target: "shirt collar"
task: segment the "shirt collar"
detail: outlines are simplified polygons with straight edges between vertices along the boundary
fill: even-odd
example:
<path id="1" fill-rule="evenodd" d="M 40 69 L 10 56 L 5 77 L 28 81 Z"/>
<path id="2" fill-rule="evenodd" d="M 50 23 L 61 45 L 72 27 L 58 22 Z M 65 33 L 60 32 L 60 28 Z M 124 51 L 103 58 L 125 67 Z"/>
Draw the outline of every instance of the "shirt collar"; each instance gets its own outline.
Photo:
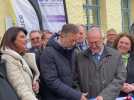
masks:
<path id="1" fill-rule="evenodd" d="M 104 50 L 104 45 L 103 45 L 100 52 L 98 54 L 101 56 Z M 92 53 L 92 55 L 95 55 L 95 53 Z"/>

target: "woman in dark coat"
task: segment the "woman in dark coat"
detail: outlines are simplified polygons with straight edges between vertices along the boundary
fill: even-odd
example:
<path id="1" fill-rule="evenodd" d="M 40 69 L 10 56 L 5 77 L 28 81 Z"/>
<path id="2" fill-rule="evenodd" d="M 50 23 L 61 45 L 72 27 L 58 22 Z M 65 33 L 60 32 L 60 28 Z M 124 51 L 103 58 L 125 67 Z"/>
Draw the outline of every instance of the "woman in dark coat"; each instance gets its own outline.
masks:
<path id="1" fill-rule="evenodd" d="M 113 46 L 122 54 L 123 61 L 126 67 L 127 71 L 127 77 L 126 81 L 123 86 L 122 89 L 121 94 L 120 92 L 120 96 L 134 95 L 134 51 L 133 53 L 134 49 L 134 41 L 132 36 L 126 33 L 123 33 L 119 35 L 115 41 Z"/>

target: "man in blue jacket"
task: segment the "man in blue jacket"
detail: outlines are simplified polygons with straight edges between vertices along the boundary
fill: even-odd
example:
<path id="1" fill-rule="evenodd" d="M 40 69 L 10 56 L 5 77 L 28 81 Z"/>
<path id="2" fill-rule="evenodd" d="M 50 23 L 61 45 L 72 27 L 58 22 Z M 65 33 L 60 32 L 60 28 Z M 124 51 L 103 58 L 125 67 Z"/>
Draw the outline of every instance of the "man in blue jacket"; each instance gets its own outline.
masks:
<path id="1" fill-rule="evenodd" d="M 40 59 L 41 77 L 41 88 L 40 86 L 41 92 L 40 90 L 41 94 L 43 100 L 87 100 L 83 93 L 79 92 L 81 91 L 75 91 L 77 90 L 73 89 L 73 77 L 72 58 L 73 48 L 75 45 L 77 38 L 78 33 L 79 35 L 79 30 L 77 26 L 73 24 L 67 24 L 63 26 L 60 36 L 58 38 L 56 37 L 50 40 L 47 47 L 45 49 Z"/>

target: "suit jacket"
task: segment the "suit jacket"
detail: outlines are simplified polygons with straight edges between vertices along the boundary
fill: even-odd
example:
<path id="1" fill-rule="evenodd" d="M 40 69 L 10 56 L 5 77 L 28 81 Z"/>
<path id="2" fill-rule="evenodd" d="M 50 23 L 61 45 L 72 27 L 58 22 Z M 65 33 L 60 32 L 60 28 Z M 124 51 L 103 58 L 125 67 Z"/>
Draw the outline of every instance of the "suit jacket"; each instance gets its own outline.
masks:
<path id="1" fill-rule="evenodd" d="M 78 77 L 80 84 L 81 91 L 86 93 L 87 91 L 90 98 L 95 97 L 100 95 L 101 96 L 105 99 L 103 100 L 115 100 L 115 99 L 119 94 L 120 90 L 122 86 L 125 81 L 126 77 L 126 70 L 123 63 L 121 59 L 121 57 L 118 53 L 118 52 L 113 49 L 108 47 L 104 47 L 104 48 L 103 52 L 101 56 L 100 62 L 99 64 L 95 64 L 95 63 L 93 60 L 91 51 L 89 49 L 82 53 L 78 54 L 78 55 L 76 58 L 76 65 L 78 76 Z"/>

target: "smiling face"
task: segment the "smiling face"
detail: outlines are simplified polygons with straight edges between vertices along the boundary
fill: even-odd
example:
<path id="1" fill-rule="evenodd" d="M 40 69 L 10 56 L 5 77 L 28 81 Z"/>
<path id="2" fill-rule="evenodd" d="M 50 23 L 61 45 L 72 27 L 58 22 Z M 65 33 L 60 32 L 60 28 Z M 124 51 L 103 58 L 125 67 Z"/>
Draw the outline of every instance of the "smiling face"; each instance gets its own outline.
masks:
<path id="1" fill-rule="evenodd" d="M 81 43 L 85 40 L 86 36 L 86 32 L 84 26 L 79 26 L 79 33 L 77 37 L 77 43 Z"/>
<path id="2" fill-rule="evenodd" d="M 101 34 L 99 30 L 98 29 L 94 29 L 90 32 L 88 32 L 88 37 L 87 35 L 88 42 L 90 49 L 92 52 L 93 53 L 99 53 L 101 51 L 103 44 L 103 39 Z"/>
<path id="3" fill-rule="evenodd" d="M 122 36 L 119 40 L 118 45 L 117 43 L 117 48 L 121 54 L 125 54 L 128 53 L 128 52 L 131 48 L 131 42 L 129 38 L 125 36 L 123 38 Z"/>
<path id="4" fill-rule="evenodd" d="M 14 42 L 16 48 L 18 52 L 23 52 L 26 48 L 26 37 L 24 33 L 25 32 L 20 31 L 16 37 L 15 41 Z"/>
<path id="5" fill-rule="evenodd" d="M 40 48 L 42 45 L 41 34 L 38 32 L 33 32 L 30 34 L 30 38 L 32 47 L 36 48 Z"/>

